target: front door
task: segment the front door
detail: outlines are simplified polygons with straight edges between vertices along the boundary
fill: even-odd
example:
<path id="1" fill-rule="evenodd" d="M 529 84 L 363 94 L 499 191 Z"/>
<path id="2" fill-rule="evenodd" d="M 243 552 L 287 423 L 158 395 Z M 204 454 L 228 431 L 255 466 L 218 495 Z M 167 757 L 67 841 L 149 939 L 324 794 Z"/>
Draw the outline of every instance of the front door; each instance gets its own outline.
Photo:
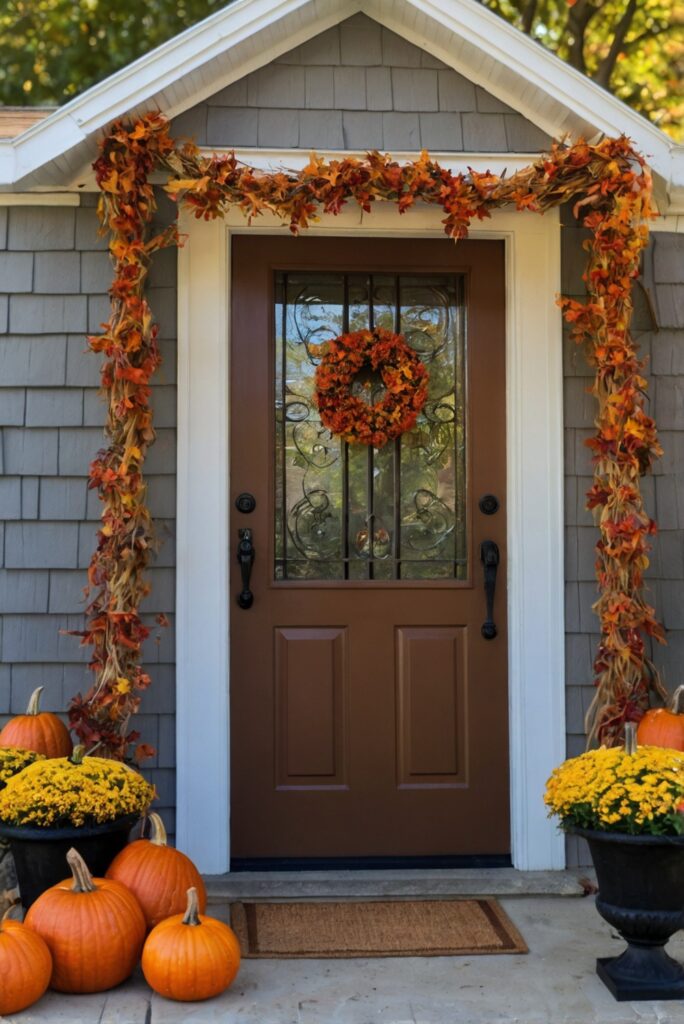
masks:
<path id="1" fill-rule="evenodd" d="M 231 844 L 234 868 L 262 861 L 385 858 L 505 858 L 509 851 L 506 586 L 504 242 L 412 239 L 323 238 L 247 235 L 234 237 L 232 247 L 231 452 Z M 345 443 L 321 426 L 314 398 L 314 375 L 321 343 L 340 334 L 377 325 L 402 334 L 429 370 L 429 397 L 414 429 L 379 449 Z M 497 629 L 482 629 L 488 617 L 481 543 L 493 540 L 500 554 L 491 618 Z M 245 609 L 236 598 L 246 587 L 236 555 L 239 537 L 256 552 L 248 585 L 254 600 Z"/>

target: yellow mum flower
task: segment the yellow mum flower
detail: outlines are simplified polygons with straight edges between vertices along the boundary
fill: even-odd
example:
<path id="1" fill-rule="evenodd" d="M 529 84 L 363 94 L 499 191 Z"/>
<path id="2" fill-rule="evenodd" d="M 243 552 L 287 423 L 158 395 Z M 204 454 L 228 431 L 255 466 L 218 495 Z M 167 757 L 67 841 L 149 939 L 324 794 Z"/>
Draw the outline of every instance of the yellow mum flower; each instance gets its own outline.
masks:
<path id="1" fill-rule="evenodd" d="M 0 794 L 0 820 L 11 825 L 61 826 L 68 825 L 99 824 L 129 814 L 143 814 L 155 796 L 155 788 L 137 772 L 120 762 L 98 757 L 86 757 L 78 764 L 68 758 L 48 759 L 35 762 L 10 779 Z"/>
<path id="2" fill-rule="evenodd" d="M 27 766 L 38 760 L 45 760 L 45 755 L 37 753 L 33 751 L 29 751 L 14 747 L 0 747 L 0 789 L 4 786 L 8 780 L 21 771 Z"/>
<path id="3" fill-rule="evenodd" d="M 684 753 L 669 749 L 647 746 L 639 748 L 634 754 L 627 754 L 623 748 L 600 748 L 566 761 L 554 771 L 548 781 L 544 799 L 550 814 L 559 816 L 563 828 L 578 827 L 627 832 L 633 834 L 641 832 L 653 834 L 681 834 L 684 830 L 684 819 L 677 809 L 684 799 Z"/>

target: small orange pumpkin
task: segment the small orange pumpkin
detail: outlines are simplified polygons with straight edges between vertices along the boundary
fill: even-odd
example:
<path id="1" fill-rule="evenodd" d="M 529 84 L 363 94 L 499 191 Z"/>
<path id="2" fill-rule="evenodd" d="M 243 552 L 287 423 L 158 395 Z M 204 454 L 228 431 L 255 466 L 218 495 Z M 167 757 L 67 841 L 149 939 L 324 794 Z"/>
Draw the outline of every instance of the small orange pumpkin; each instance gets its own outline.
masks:
<path id="1" fill-rule="evenodd" d="M 638 725 L 637 734 L 637 740 L 640 745 L 650 745 L 684 751 L 684 715 L 679 709 L 681 698 L 684 691 L 684 684 L 675 690 L 668 708 L 657 708 L 646 711 Z"/>
<path id="2" fill-rule="evenodd" d="M 231 985 L 238 972 L 240 964 L 240 947 L 236 936 L 230 927 L 217 919 L 199 916 L 197 889 L 190 887 L 187 893 L 187 911 L 166 919 L 152 930 L 145 943 L 142 956 L 142 970 L 147 982 L 153 990 L 164 997 L 180 1001 L 199 1001 L 218 995 Z"/>
<path id="3" fill-rule="evenodd" d="M 197 889 L 200 913 L 204 913 L 206 909 L 206 891 L 204 883 L 195 865 L 185 854 L 167 845 L 167 834 L 160 816 L 154 812 L 149 815 L 151 826 L 151 835 L 149 839 L 138 839 L 126 846 L 115 858 L 106 873 L 106 877 L 122 883 L 135 895 L 143 910 L 150 929 L 166 918 L 183 912 L 187 902 L 187 889 L 192 886 Z"/>
<path id="4" fill-rule="evenodd" d="M 58 716 L 52 712 L 40 712 L 40 699 L 43 687 L 39 686 L 32 694 L 25 714 L 15 716 L 4 727 L 0 733 L 0 746 L 5 747 L 12 746 L 41 753 L 50 758 L 66 757 L 72 753 L 73 745 L 68 729 Z"/>
<path id="5" fill-rule="evenodd" d="M 144 915 L 135 897 L 120 883 L 106 879 L 92 878 L 84 861 L 74 848 L 66 856 L 73 877 L 45 891 L 30 908 L 24 922 L 45 940 L 52 955 L 53 969 L 50 984 L 54 990 L 72 993 L 100 992 L 111 988 L 128 978 L 138 961 L 146 932 Z"/>
<path id="6" fill-rule="evenodd" d="M 39 1000 L 48 987 L 52 971 L 52 957 L 44 940 L 27 926 L 16 920 L 9 918 L 11 907 L 0 921 L 0 1017 L 20 1012 Z"/>

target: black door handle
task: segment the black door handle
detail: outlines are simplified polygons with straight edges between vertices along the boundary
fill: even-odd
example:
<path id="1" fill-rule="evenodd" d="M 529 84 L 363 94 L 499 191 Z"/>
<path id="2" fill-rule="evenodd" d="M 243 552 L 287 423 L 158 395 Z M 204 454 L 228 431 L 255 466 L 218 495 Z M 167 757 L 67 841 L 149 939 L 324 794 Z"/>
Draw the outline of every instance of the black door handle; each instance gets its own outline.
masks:
<path id="1" fill-rule="evenodd" d="M 482 542 L 480 551 L 484 572 L 484 583 L 486 603 L 486 619 L 481 628 L 482 636 L 487 640 L 495 639 L 497 633 L 497 628 L 493 618 L 493 612 L 496 582 L 497 569 L 500 559 L 499 549 L 495 542 L 487 540 Z"/>
<path id="2" fill-rule="evenodd" d="M 238 529 L 239 540 L 237 552 L 237 559 L 240 566 L 242 581 L 242 590 L 237 596 L 237 602 L 241 609 L 249 609 L 253 603 L 253 594 L 250 588 L 251 572 L 255 557 L 255 550 L 252 541 L 252 530 L 248 528 Z"/>

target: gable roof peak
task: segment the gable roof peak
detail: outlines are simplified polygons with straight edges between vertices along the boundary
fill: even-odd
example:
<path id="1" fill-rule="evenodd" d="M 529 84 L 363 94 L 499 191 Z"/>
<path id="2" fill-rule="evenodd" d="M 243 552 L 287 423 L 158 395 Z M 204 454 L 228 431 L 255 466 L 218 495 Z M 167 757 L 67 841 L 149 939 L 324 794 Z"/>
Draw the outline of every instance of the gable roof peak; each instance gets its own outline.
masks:
<path id="1" fill-rule="evenodd" d="M 71 187 L 93 158 L 96 138 L 112 120 L 156 108 L 173 117 L 336 24 L 369 17 L 432 55 L 522 114 L 549 135 L 586 136 L 627 134 L 649 161 L 663 192 L 684 206 L 684 149 L 636 112 L 475 0 L 236 0 L 93 87 L 11 139 L 0 139 L 0 188 Z"/>

